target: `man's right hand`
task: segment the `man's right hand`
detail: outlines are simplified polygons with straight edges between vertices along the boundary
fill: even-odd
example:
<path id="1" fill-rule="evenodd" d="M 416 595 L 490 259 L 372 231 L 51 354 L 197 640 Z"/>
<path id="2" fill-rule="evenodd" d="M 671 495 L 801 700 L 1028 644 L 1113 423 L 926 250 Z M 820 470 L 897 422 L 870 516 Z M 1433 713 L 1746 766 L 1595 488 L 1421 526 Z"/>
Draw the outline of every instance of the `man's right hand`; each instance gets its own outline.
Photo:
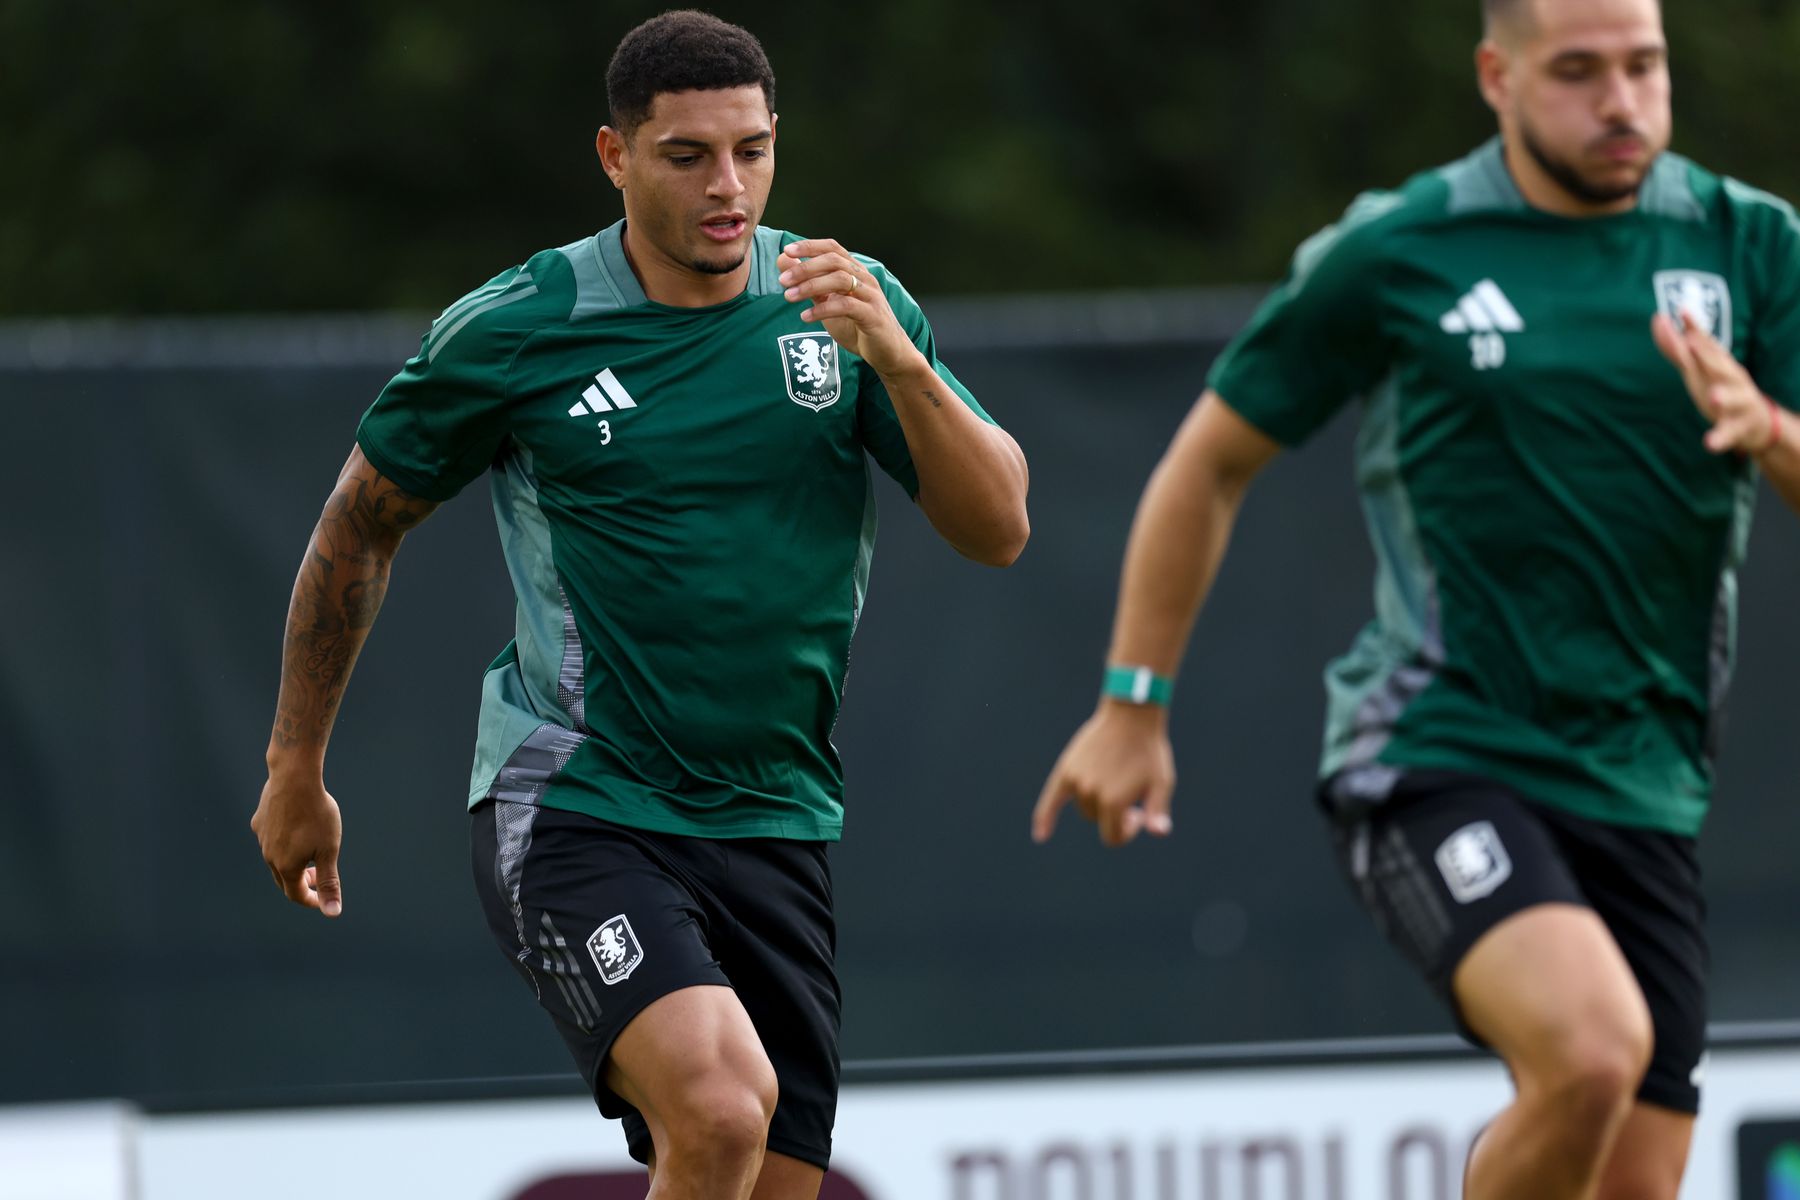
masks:
<path id="1" fill-rule="evenodd" d="M 1175 782 L 1173 755 L 1167 732 L 1167 710 L 1159 705 L 1135 705 L 1104 698 L 1094 715 L 1076 732 L 1054 767 L 1040 795 L 1032 817 L 1032 837 L 1041 844 L 1052 835 L 1060 809 L 1072 802 L 1083 815 L 1095 821 L 1102 842 L 1109 846 L 1123 845 L 1142 832 L 1164 837 L 1173 829 L 1168 812 Z"/>
<path id="2" fill-rule="evenodd" d="M 342 912 L 341 884 L 338 871 L 338 858 L 342 832 L 339 806 L 317 778 L 289 781 L 272 772 L 250 824 L 277 884 L 290 900 L 334 918 Z"/>

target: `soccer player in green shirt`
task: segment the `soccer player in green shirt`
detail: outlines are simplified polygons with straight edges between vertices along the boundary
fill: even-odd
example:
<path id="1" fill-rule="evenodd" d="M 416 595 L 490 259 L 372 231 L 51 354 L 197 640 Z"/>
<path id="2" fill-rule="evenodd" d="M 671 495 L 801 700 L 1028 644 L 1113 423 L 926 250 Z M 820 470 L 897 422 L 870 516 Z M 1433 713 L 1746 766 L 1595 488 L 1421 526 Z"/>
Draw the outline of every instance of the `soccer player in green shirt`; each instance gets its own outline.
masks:
<path id="1" fill-rule="evenodd" d="M 695 11 L 673 11 L 639 26 L 620 43 L 606 75 L 611 122 L 596 139 L 603 167 L 623 196 L 627 219 L 593 236 L 536 255 L 450 306 L 369 410 L 309 548 L 292 596 L 268 781 L 252 824 L 272 872 L 290 900 L 338 916 L 340 811 L 321 780 L 326 740 L 353 661 L 381 602 L 390 562 L 405 532 L 485 472 L 518 599 L 516 637 L 486 673 L 471 790 L 476 885 L 495 936 L 564 1037 L 603 1114 L 624 1118 L 631 1153 L 650 1165 L 657 1200 L 811 1200 L 827 1166 L 837 1090 L 839 1001 L 826 848 L 842 828 L 842 775 L 831 737 L 867 577 L 876 523 L 867 458 L 903 484 L 944 539 L 978 562 L 1010 564 L 1027 539 L 1025 459 L 940 361 L 923 312 L 885 266 L 837 245 L 759 227 L 775 166 L 774 78 L 760 44 L 746 31 Z"/>
<path id="2" fill-rule="evenodd" d="M 1249 482 L 1280 449 L 1303 441 L 1352 398 L 1362 402 L 1356 472 L 1378 561 L 1374 621 L 1327 673 L 1328 712 L 1319 796 L 1346 872 L 1379 927 L 1448 1001 L 1462 1027 L 1505 1059 L 1518 1091 L 1470 1155 L 1469 1197 L 1673 1199 L 1685 1164 L 1702 1077 L 1706 950 L 1695 842 L 1713 787 L 1714 736 L 1734 656 L 1736 575 L 1758 476 L 1800 508 L 1800 428 L 1785 407 L 1800 403 L 1800 224 L 1788 204 L 1665 152 L 1671 125 L 1666 47 L 1657 0 L 1487 0 L 1477 76 L 1501 135 L 1466 158 L 1355 202 L 1340 222 L 1302 245 L 1290 273 L 1214 366 L 1205 392 L 1150 479 L 1130 537 L 1102 699 L 1052 769 L 1033 818 L 1043 840 L 1066 803 L 1095 820 L 1106 844 L 1169 832 L 1173 761 L 1165 720 L 1174 671 Z"/>

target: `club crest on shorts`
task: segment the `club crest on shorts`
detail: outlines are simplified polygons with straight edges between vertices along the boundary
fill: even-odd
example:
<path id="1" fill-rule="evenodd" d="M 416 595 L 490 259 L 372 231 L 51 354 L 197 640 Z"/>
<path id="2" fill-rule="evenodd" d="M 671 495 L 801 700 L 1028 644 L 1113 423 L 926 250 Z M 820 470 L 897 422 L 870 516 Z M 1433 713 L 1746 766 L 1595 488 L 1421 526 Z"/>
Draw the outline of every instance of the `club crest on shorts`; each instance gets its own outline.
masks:
<path id="1" fill-rule="evenodd" d="M 1717 274 L 1693 270 L 1667 270 L 1654 273 L 1653 284 L 1659 311 L 1679 325 L 1678 314 L 1685 311 L 1728 350 L 1732 347 L 1732 315 L 1730 289 L 1725 279 Z"/>
<path id="2" fill-rule="evenodd" d="M 1512 864 L 1493 824 L 1487 821 L 1478 821 L 1456 830 L 1436 850 L 1434 859 L 1456 901 L 1467 904 L 1490 895 L 1512 874 Z"/>
<path id="3" fill-rule="evenodd" d="M 777 337 L 787 393 L 794 402 L 817 411 L 834 404 L 842 394 L 838 347 L 829 334 L 824 332 L 805 332 Z"/>
<path id="4" fill-rule="evenodd" d="M 614 985 L 626 979 L 644 959 L 644 952 L 625 915 L 620 914 L 604 922 L 587 939 L 586 945 L 606 985 Z"/>

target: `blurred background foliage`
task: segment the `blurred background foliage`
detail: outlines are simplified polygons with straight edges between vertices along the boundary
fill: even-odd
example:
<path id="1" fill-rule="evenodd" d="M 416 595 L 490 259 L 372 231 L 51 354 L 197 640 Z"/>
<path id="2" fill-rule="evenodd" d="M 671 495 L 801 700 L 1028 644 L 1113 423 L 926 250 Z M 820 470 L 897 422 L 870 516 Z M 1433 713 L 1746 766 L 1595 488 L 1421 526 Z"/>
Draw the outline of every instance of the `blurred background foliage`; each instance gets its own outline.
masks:
<path id="1" fill-rule="evenodd" d="M 604 66 L 619 36 L 667 4 L 386 0 L 358 4 L 201 0 L 122 5 L 84 0 L 5 0 L 0 6 L 0 137 L 7 185 L 0 194 L 0 311 L 17 314 L 435 309 L 503 266 L 611 222 L 620 210 L 590 148 L 604 113 Z M 1263 0 L 1259 3 L 1057 0 L 991 6 L 940 0 L 836 8 L 785 0 L 721 0 L 710 8 L 760 34 L 779 75 L 780 170 L 768 222 L 836 238 L 896 264 L 915 291 L 931 294 L 1226 283 L 1272 279 L 1299 238 L 1338 213 L 1353 194 L 1458 155 L 1493 128 L 1471 84 L 1477 0 Z M 1790 197 L 1800 195 L 1800 159 L 1791 149 L 1791 69 L 1800 54 L 1800 6 L 1784 0 L 1712 0 L 1667 6 L 1677 85 L 1677 147 L 1709 165 Z"/>

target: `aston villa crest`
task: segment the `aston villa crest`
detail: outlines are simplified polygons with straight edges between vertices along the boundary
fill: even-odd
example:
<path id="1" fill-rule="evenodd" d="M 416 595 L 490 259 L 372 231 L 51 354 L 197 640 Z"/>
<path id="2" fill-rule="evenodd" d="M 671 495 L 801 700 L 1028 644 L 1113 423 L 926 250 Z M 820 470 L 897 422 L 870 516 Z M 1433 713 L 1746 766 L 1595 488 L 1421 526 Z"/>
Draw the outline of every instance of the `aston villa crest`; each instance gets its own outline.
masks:
<path id="1" fill-rule="evenodd" d="M 838 347 L 829 334 L 824 332 L 805 332 L 777 337 L 787 393 L 794 402 L 818 411 L 835 403 L 842 394 Z"/>
<path id="2" fill-rule="evenodd" d="M 626 979 L 644 959 L 644 952 L 627 918 L 622 914 L 605 922 L 594 931 L 587 940 L 587 947 L 605 984 L 614 985 Z"/>
<path id="3" fill-rule="evenodd" d="M 1669 270 L 1654 273 L 1653 284 L 1659 311 L 1678 324 L 1677 315 L 1684 311 L 1728 350 L 1732 347 L 1732 317 L 1730 289 L 1724 278 L 1716 274 L 1691 270 Z"/>

